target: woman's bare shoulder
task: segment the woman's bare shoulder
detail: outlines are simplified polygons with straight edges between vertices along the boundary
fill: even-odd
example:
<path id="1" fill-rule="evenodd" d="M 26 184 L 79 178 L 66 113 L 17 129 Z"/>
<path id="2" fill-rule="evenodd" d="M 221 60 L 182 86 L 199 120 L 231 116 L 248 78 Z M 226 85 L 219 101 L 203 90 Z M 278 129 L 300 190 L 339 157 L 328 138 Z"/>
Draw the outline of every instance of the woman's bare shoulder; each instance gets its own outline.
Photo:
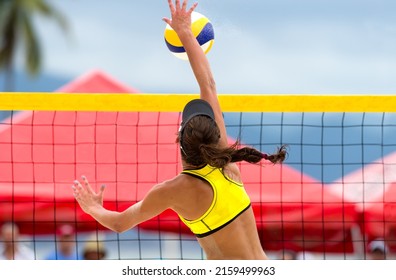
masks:
<path id="1" fill-rule="evenodd" d="M 188 186 L 190 177 L 183 174 L 180 174 L 170 179 L 166 180 L 156 186 L 158 187 L 165 191 L 173 192 L 177 193 L 181 190 L 186 188 L 186 186 L 187 184 Z"/>
<path id="2" fill-rule="evenodd" d="M 227 176 L 228 177 L 233 180 L 237 182 L 242 183 L 242 180 L 240 170 L 237 164 L 235 163 L 229 163 L 223 168 L 224 172 Z"/>

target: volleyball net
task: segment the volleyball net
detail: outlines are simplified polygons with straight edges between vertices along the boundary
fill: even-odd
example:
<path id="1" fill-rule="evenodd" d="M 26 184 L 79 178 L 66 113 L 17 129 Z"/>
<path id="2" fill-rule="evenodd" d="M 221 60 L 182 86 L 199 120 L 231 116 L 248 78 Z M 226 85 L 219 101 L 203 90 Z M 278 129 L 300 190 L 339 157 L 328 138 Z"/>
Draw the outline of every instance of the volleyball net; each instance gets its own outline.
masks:
<path id="1" fill-rule="evenodd" d="M 107 259 L 204 259 L 205 256 L 195 238 L 181 222 L 175 213 L 169 210 L 125 233 L 116 234 L 107 230 L 81 211 L 72 194 L 71 187 L 73 181 L 85 175 L 95 188 L 106 185 L 104 204 L 106 208 L 121 211 L 142 198 L 153 185 L 173 177 L 181 172 L 180 152 L 175 141 L 180 122 L 180 113 L 187 102 L 199 95 L 182 94 L 90 94 L 44 93 L 0 93 L 0 223 L 16 222 L 23 237 L 14 241 L 30 246 L 36 259 L 42 259 L 50 251 L 58 251 L 59 227 L 65 224 L 72 225 L 75 250 L 81 255 L 88 242 L 107 249 Z M 239 163 L 245 187 L 251 199 L 262 246 L 272 258 L 280 258 L 285 251 L 296 251 L 304 258 L 334 259 L 367 259 L 372 240 L 381 241 L 389 258 L 395 249 L 396 212 L 394 205 L 396 201 L 396 97 L 389 95 L 219 95 L 231 144 L 238 138 L 242 144 L 270 153 L 282 144 L 288 145 L 289 155 L 283 165 Z"/>

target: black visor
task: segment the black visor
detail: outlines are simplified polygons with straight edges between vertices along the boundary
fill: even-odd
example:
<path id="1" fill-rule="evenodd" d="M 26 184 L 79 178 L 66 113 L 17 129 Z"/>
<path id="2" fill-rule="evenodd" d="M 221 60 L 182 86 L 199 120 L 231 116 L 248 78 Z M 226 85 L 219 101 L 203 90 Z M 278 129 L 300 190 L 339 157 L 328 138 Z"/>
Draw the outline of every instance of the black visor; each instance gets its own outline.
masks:
<path id="1" fill-rule="evenodd" d="M 182 122 L 179 131 L 182 131 L 187 123 L 194 117 L 200 115 L 204 115 L 209 117 L 214 120 L 215 120 L 213 109 L 211 107 L 209 103 L 201 99 L 194 99 L 185 105 L 182 115 Z"/>

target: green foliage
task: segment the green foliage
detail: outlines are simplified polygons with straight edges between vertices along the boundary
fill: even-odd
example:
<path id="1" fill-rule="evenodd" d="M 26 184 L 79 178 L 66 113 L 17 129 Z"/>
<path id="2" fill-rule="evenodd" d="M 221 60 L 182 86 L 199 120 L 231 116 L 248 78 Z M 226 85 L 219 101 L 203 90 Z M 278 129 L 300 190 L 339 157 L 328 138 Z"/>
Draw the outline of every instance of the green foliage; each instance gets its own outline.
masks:
<path id="1" fill-rule="evenodd" d="M 15 56 L 18 48 L 23 49 L 25 68 L 26 72 L 33 76 L 37 75 L 40 71 L 41 67 L 42 56 L 40 43 L 34 25 L 34 18 L 37 16 L 46 17 L 52 20 L 59 25 L 62 30 L 66 32 L 68 28 L 66 18 L 45 0 L 0 0 L 0 68 L 5 70 L 9 80 L 12 80 Z"/>

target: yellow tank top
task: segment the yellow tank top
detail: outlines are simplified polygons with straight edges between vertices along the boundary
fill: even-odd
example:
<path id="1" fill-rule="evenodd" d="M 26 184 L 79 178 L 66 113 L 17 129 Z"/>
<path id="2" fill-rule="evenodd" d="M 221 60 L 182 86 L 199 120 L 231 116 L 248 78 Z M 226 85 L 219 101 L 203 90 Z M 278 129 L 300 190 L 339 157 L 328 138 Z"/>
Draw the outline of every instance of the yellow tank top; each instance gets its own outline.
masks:
<path id="1" fill-rule="evenodd" d="M 244 188 L 243 184 L 234 181 L 224 175 L 220 169 L 207 165 L 201 169 L 191 170 L 186 170 L 182 171 L 182 174 L 187 174 L 207 181 L 213 189 L 214 196 L 211 204 L 207 211 L 199 218 L 195 220 L 187 220 L 179 215 L 182 222 L 186 224 L 197 237 L 201 238 L 209 235 L 221 229 L 230 223 L 241 214 L 250 207 L 250 199 Z"/>

